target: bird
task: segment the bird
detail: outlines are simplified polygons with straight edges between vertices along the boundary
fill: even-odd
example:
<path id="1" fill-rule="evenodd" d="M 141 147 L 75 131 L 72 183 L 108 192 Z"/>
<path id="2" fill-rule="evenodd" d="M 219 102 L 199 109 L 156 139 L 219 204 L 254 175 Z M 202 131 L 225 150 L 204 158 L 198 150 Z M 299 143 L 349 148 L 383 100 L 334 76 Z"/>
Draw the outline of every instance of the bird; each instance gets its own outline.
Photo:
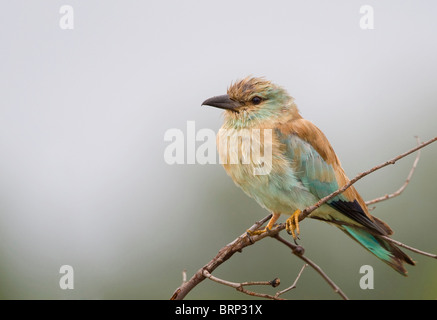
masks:
<path id="1" fill-rule="evenodd" d="M 224 109 L 224 122 L 217 135 L 217 145 L 220 162 L 229 176 L 246 194 L 257 201 L 259 205 L 271 212 L 272 216 L 264 229 L 250 232 L 250 235 L 269 232 L 282 214 L 288 216 L 285 224 L 287 232 L 291 234 L 295 241 L 300 236 L 299 215 L 307 207 L 313 205 L 323 198 L 338 190 L 350 181 L 343 170 L 339 159 L 324 133 L 310 121 L 302 117 L 293 97 L 282 87 L 262 77 L 249 76 L 231 83 L 227 90 L 227 94 L 212 97 L 204 101 L 202 105 Z M 385 222 L 371 215 L 364 201 L 353 185 L 342 193 L 334 197 L 308 215 L 308 217 L 326 222 L 337 227 L 362 246 L 402 275 L 408 276 L 404 263 L 415 265 L 414 261 L 394 244 L 383 238 L 393 234 L 392 230 Z M 254 152 L 256 141 L 262 152 L 271 151 L 271 162 L 264 174 L 254 174 L 254 170 L 261 165 L 259 159 L 251 159 L 250 155 Z M 264 140 L 259 133 L 258 139 L 254 139 L 253 132 L 264 132 Z M 244 141 L 255 141 L 252 145 L 244 147 Z M 267 146 L 266 139 L 270 135 L 271 144 Z M 231 143 L 233 137 L 237 143 Z"/>

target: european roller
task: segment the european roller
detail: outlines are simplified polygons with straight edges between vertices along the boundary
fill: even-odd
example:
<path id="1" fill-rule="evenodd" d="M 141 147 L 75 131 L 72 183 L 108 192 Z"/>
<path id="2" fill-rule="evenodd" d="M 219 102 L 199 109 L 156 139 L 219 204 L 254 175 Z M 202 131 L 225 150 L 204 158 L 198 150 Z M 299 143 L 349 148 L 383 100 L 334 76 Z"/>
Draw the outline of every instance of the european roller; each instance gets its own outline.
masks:
<path id="1" fill-rule="evenodd" d="M 293 98 L 281 87 L 263 78 L 248 77 L 232 84 L 227 90 L 227 94 L 210 98 L 201 104 L 224 109 L 224 123 L 217 137 L 219 142 L 222 132 L 240 137 L 235 150 L 231 151 L 227 139 L 224 147 L 218 146 L 220 159 L 227 173 L 243 191 L 272 213 L 272 217 L 264 230 L 255 231 L 254 233 L 268 232 L 282 214 L 291 216 L 286 220 L 286 229 L 296 239 L 299 234 L 299 215 L 303 209 L 314 204 L 322 198 L 329 195 L 349 182 L 337 156 L 323 132 L 312 123 L 301 116 Z M 377 257 L 403 275 L 407 274 L 404 263 L 415 265 L 414 261 L 397 247 L 380 236 L 390 236 L 393 232 L 386 223 L 370 214 L 362 198 L 352 185 L 344 192 L 333 198 L 311 213 L 308 217 L 324 221 L 337 227 Z M 259 165 L 259 161 L 242 157 L 237 161 L 228 161 L 232 153 L 245 154 L 243 140 L 254 141 L 252 133 L 255 129 L 259 132 L 271 132 L 271 164 L 266 174 L 256 174 L 253 169 Z M 262 151 L 268 150 L 262 136 L 257 140 Z"/>

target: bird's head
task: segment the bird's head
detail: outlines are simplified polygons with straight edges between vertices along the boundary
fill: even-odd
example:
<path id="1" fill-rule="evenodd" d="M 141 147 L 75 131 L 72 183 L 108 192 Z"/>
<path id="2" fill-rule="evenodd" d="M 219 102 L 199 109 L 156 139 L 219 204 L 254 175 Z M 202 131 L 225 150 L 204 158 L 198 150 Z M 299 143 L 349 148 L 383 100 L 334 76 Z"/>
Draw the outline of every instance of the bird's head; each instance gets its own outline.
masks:
<path id="1" fill-rule="evenodd" d="M 286 115 L 291 117 L 295 116 L 300 117 L 293 98 L 283 88 L 272 83 L 262 78 L 248 77 L 231 84 L 226 95 L 216 96 L 206 100 L 201 104 L 220 108 L 225 110 L 225 121 L 229 122 L 232 126 L 246 127 L 251 126 L 264 121 L 278 118 Z"/>

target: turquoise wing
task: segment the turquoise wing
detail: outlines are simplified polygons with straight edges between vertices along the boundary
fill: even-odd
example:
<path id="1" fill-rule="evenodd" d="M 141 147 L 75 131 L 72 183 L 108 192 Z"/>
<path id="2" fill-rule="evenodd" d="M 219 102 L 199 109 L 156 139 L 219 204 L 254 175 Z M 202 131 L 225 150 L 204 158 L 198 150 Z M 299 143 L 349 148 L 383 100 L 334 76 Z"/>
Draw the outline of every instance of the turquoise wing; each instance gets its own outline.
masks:
<path id="1" fill-rule="evenodd" d="M 380 259 L 389 265 L 401 274 L 406 275 L 407 271 L 403 266 L 404 261 L 405 262 L 414 266 L 415 262 L 398 248 L 381 237 L 388 233 L 379 224 L 369 219 L 356 199 L 347 199 L 345 195 L 341 194 L 326 202 L 327 204 L 342 214 L 361 224 L 362 226 L 356 226 L 348 225 L 338 216 L 329 221 L 334 223 L 343 231 Z M 339 188 L 336 178 L 334 168 L 324 160 L 324 159 L 310 143 L 301 138 L 296 134 L 283 135 L 278 129 L 278 136 L 280 140 L 285 146 L 285 156 L 293 167 L 295 173 L 297 177 L 307 189 L 319 199 L 327 196 Z"/>
<path id="2" fill-rule="evenodd" d="M 286 147 L 285 157 L 289 160 L 294 170 L 296 175 L 310 192 L 320 199 L 334 192 L 339 188 L 332 165 L 328 164 L 312 146 L 295 134 L 285 135 L 279 132 L 278 137 L 279 135 L 280 140 Z M 346 200 L 342 194 L 332 199 L 332 201 L 339 200 L 347 201 Z"/>
<path id="3" fill-rule="evenodd" d="M 277 133 L 280 140 L 285 146 L 285 156 L 290 162 L 295 172 L 296 176 L 311 193 L 320 199 L 329 195 L 339 189 L 334 169 L 330 163 L 329 165 L 310 143 L 302 139 L 296 134 L 283 135 L 278 129 Z M 327 204 L 349 218 L 375 231 L 380 234 L 387 234 L 384 230 L 367 216 L 356 199 L 347 199 L 344 194 L 340 194 L 328 201 Z M 341 223 L 341 221 L 336 222 Z"/>

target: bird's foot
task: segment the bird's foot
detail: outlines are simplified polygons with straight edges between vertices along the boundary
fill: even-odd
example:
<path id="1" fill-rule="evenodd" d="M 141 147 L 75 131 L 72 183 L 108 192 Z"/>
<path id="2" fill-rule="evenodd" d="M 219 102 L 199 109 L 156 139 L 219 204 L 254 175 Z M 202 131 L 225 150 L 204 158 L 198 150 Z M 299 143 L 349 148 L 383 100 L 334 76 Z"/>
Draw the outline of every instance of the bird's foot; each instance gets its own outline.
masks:
<path id="1" fill-rule="evenodd" d="M 263 234 L 267 232 L 268 234 L 273 227 L 275 223 L 278 219 L 280 216 L 280 214 L 278 213 L 273 213 L 267 225 L 264 229 L 260 230 L 256 230 L 252 231 L 253 230 L 247 230 L 247 235 L 250 236 Z"/>
<path id="2" fill-rule="evenodd" d="M 286 221 L 286 231 L 290 234 L 292 235 L 294 240 L 298 239 L 299 233 L 300 235 L 299 222 L 299 216 L 301 212 L 301 210 L 297 209 Z"/>
<path id="3" fill-rule="evenodd" d="M 260 235 L 267 232 L 268 233 L 269 233 L 271 229 L 267 226 L 264 229 L 260 230 L 255 230 L 253 231 L 249 229 L 246 231 L 249 236 Z"/>

